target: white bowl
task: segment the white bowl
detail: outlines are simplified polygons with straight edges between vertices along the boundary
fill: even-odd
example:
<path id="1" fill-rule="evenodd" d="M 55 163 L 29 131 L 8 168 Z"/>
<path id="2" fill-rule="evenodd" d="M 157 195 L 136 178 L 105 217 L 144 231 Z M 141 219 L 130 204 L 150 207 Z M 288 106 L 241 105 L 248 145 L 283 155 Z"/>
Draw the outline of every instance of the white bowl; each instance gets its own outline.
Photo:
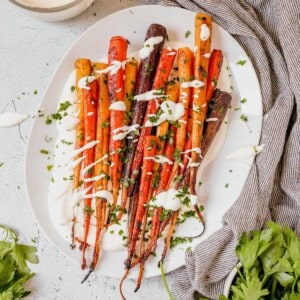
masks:
<path id="1" fill-rule="evenodd" d="M 231 271 L 228 275 L 227 277 L 224 286 L 223 293 L 227 298 L 229 295 L 231 286 L 237 274 L 238 269 L 241 267 L 241 263 L 239 262 Z"/>
<path id="2" fill-rule="evenodd" d="M 79 14 L 85 10 L 91 5 L 94 0 L 67 0 L 61 1 L 55 0 L 57 1 L 37 0 L 9 0 L 10 2 L 18 7 L 31 16 L 39 19 L 45 21 L 59 21 L 68 19 L 73 17 Z"/>

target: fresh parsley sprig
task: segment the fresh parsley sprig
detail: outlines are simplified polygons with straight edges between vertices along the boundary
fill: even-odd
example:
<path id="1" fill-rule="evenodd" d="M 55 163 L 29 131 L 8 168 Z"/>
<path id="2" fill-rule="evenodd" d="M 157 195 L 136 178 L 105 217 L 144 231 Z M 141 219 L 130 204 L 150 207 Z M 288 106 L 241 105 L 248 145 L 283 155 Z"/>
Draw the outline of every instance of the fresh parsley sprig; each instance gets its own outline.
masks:
<path id="1" fill-rule="evenodd" d="M 38 263 L 38 258 L 36 254 L 37 249 L 33 246 L 26 245 L 18 243 L 18 235 L 16 231 L 3 225 L 0 225 L 1 238 L 0 241 L 0 299 L 5 300 L 9 300 L 23 298 L 31 292 L 25 290 L 24 283 L 34 276 L 27 264 L 27 262 L 34 263 Z"/>

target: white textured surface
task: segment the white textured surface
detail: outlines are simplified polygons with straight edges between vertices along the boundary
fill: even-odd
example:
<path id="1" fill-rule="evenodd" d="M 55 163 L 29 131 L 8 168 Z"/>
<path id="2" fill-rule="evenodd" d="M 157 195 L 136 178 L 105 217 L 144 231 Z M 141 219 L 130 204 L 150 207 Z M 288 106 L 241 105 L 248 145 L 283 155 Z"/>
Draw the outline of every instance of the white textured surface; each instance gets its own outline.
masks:
<path id="1" fill-rule="evenodd" d="M 57 23 L 46 23 L 30 18 L 6 1 L 1 1 L 0 17 L 1 21 L 0 34 L 0 56 L 1 60 L 0 75 L 0 112 L 13 99 L 18 111 L 30 114 L 31 118 L 23 123 L 20 128 L 23 136 L 26 140 L 37 107 L 49 80 L 67 49 L 84 30 L 101 18 L 117 10 L 130 6 L 139 5 L 143 1 L 135 0 L 98 0 L 83 14 L 70 20 Z M 31 238 L 36 239 L 40 261 L 38 265 L 33 267 L 37 274 L 30 282 L 30 287 L 33 292 L 28 298 L 35 299 L 89 299 L 119 299 L 118 286 L 120 280 L 92 275 L 85 284 L 79 284 L 84 275 L 77 264 L 62 255 L 48 242 L 40 231 L 31 212 L 26 198 L 24 180 L 24 165 L 25 144 L 19 136 L 18 127 L 6 129 L 0 129 L 0 163 L 4 163 L 0 170 L 0 223 L 13 227 L 20 233 L 21 240 L 31 243 Z M 135 283 L 129 279 L 123 287 L 128 299 L 168 299 L 160 278 L 144 279 L 141 289 L 137 294 L 133 293 Z M 6 111 L 14 110 L 11 102 Z M 38 94 L 33 94 L 36 89 Z M 176 271 L 171 276 L 176 276 Z"/>

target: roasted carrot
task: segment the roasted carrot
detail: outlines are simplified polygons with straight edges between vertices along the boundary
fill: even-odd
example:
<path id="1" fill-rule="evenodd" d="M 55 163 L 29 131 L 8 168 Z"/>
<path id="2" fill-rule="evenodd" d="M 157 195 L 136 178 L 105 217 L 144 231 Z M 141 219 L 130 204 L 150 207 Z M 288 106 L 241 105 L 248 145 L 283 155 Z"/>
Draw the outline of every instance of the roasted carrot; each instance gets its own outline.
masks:
<path id="1" fill-rule="evenodd" d="M 217 84 L 223 61 L 223 54 L 221 50 L 214 49 L 212 52 L 210 57 L 208 69 L 207 84 L 206 99 L 208 103 L 211 100 L 213 93 L 217 85 Z"/>
<path id="2" fill-rule="evenodd" d="M 207 81 L 209 58 L 204 54 L 211 53 L 211 40 L 212 24 L 210 16 L 199 12 L 195 17 L 195 41 L 196 49 L 194 67 L 194 79 L 202 82 L 203 86 L 194 88 L 193 97 L 193 112 L 192 117 L 193 121 L 192 134 L 192 149 L 200 149 L 204 122 L 206 116 L 207 106 L 206 99 Z M 190 189 L 192 194 L 196 194 L 195 187 L 197 172 L 199 164 L 199 152 L 193 151 L 191 155 L 192 160 L 190 174 Z"/>
<path id="3" fill-rule="evenodd" d="M 124 111 L 114 108 L 110 108 L 111 136 L 110 140 L 111 166 L 112 185 L 113 197 L 113 203 L 112 207 L 114 208 L 116 204 L 119 191 L 121 174 L 122 168 L 121 157 L 120 152 L 123 144 L 121 140 L 115 140 L 113 136 L 114 130 L 119 128 L 123 126 L 124 120 Z M 116 72 L 110 72 L 108 76 L 108 81 L 110 101 L 111 104 L 115 104 L 117 101 L 124 102 L 124 82 L 123 78 L 124 74 L 124 71 L 121 66 Z M 108 56 L 108 61 L 109 65 L 116 62 L 120 65 L 122 62 L 126 60 L 127 55 L 127 51 L 128 41 L 124 38 L 120 36 L 115 36 L 111 38 L 109 47 Z"/>
<path id="4" fill-rule="evenodd" d="M 163 208 L 159 207 L 153 209 L 152 225 L 151 226 L 149 243 L 147 249 L 142 257 L 142 261 L 145 261 L 150 255 L 156 245 L 160 230 L 160 218 Z M 162 166 L 158 185 L 153 194 L 156 195 L 168 189 L 169 174 L 170 174 L 173 165 L 167 162 L 162 165 Z M 174 161 L 174 156 L 175 144 L 169 140 L 166 145 L 164 152 L 167 159 L 173 163 Z M 174 126 L 172 126 L 171 130 L 176 136 L 176 130 Z"/>
<path id="5" fill-rule="evenodd" d="M 173 235 L 179 213 L 179 211 L 175 211 L 172 216 L 171 218 L 170 225 L 169 227 L 167 236 L 165 240 L 165 244 L 164 247 L 159 264 L 160 266 L 160 263 L 163 263 L 166 256 L 167 252 L 169 249 L 172 236 Z"/>
<path id="6" fill-rule="evenodd" d="M 178 122 L 180 127 L 177 129 L 176 140 L 176 145 L 177 159 L 176 159 L 169 177 L 169 186 L 171 183 L 174 179 L 178 172 L 181 154 L 184 149 L 186 143 L 187 137 L 187 131 L 189 112 L 190 103 L 192 90 L 190 87 L 184 87 L 180 85 L 179 97 L 179 101 L 184 107 L 184 114 Z M 178 66 L 178 73 L 180 82 L 188 82 L 192 79 L 193 54 L 191 50 L 187 47 L 178 49 L 178 54 L 177 58 Z"/>
<path id="7" fill-rule="evenodd" d="M 126 62 L 125 68 L 125 72 L 124 93 L 124 100 L 126 107 L 126 112 L 124 118 L 124 125 L 128 125 L 131 121 L 131 117 L 134 93 L 136 82 L 137 73 L 138 69 L 138 65 L 137 61 L 133 58 Z"/>
<path id="8" fill-rule="evenodd" d="M 109 138 L 109 98 L 107 82 L 107 74 L 102 73 L 97 78 L 98 82 L 99 92 L 98 108 L 96 132 L 96 138 L 99 142 L 95 147 L 95 162 L 102 159 L 104 159 L 95 165 L 94 170 L 94 177 L 103 175 L 104 177 L 94 182 L 93 187 L 95 192 L 107 189 L 108 166 Z M 104 227 L 106 215 L 106 200 L 97 198 L 96 201 L 96 217 L 97 225 L 94 248 L 93 256 L 93 260 L 91 264 L 89 274 L 84 278 L 87 279 L 89 275 L 95 268 L 99 260 L 102 231 Z M 107 64 L 99 63 L 95 63 L 94 68 L 96 75 L 98 70 L 105 70 L 108 66 Z M 108 156 L 104 160 L 105 156 Z"/>
<path id="9" fill-rule="evenodd" d="M 98 103 L 98 85 L 96 80 L 94 80 L 86 85 L 88 89 L 84 90 L 83 98 L 84 100 L 84 125 L 85 129 L 84 136 L 84 145 L 96 139 L 96 135 L 97 107 Z M 84 200 L 84 226 L 83 230 L 84 234 L 83 236 L 82 255 L 82 269 L 85 269 L 86 265 L 86 259 L 85 254 L 87 246 L 87 241 L 90 225 L 91 213 L 90 215 L 92 199 L 89 198 Z M 83 161 L 84 168 L 86 168 L 94 162 L 94 155 L 95 151 L 94 147 L 84 150 L 83 155 L 85 158 Z M 91 168 L 86 171 L 83 175 L 85 179 L 91 178 L 93 173 L 93 169 Z M 92 186 L 92 182 L 84 182 L 84 190 Z M 91 193 L 91 190 L 88 192 Z"/>
<path id="10" fill-rule="evenodd" d="M 150 90 L 152 86 L 153 78 L 155 74 L 160 55 L 161 50 L 163 46 L 167 35 L 166 28 L 158 24 L 151 24 L 148 29 L 144 40 L 154 37 L 162 36 L 163 38 L 162 42 L 154 46 L 153 50 L 148 57 L 141 60 L 139 66 L 136 82 L 135 90 L 134 94 L 137 95 L 142 94 Z M 127 142 L 127 149 L 128 149 L 126 154 L 127 158 L 123 175 L 124 182 L 122 186 L 122 205 L 123 209 L 128 201 L 129 193 L 129 187 L 132 183 L 130 176 L 131 176 L 132 165 L 135 158 L 135 153 L 139 136 L 139 131 L 137 130 L 136 132 L 132 132 L 128 137 Z M 142 126 L 144 119 L 145 114 L 147 107 L 147 101 L 134 101 L 132 110 L 133 112 L 131 123 L 131 125 L 136 125 Z M 128 206 L 133 207 L 133 205 L 131 204 Z"/>
<path id="11" fill-rule="evenodd" d="M 152 89 L 155 90 L 163 89 L 166 84 L 174 62 L 176 54 L 176 50 L 168 47 L 162 50 L 161 57 L 158 65 L 153 84 Z M 151 133 L 152 127 L 143 127 L 141 130 L 136 151 L 134 160 L 132 166 L 131 175 L 131 179 L 135 182 L 139 172 L 140 165 L 142 161 L 143 157 L 143 149 L 145 141 L 145 137 Z M 160 98 L 154 100 L 150 100 L 147 107 L 146 116 L 156 114 L 159 108 L 159 104 L 162 102 Z M 146 117 L 143 124 L 145 124 L 148 118 Z M 132 185 L 130 190 L 129 187 L 129 192 L 132 188 Z"/>
<path id="12" fill-rule="evenodd" d="M 76 125 L 76 130 L 75 149 L 81 148 L 84 144 L 84 111 L 83 96 L 84 90 L 79 87 L 78 83 L 81 78 L 91 75 L 91 63 L 89 59 L 77 59 L 75 62 L 76 86 L 76 94 L 77 98 L 76 100 L 77 106 L 77 110 L 79 122 L 77 126 Z M 77 164 L 79 165 L 74 168 L 73 185 L 73 189 L 75 190 L 79 187 L 80 177 L 81 164 Z M 74 215 L 73 217 L 72 224 L 72 230 L 71 234 L 72 238 L 72 242 L 71 247 L 74 248 L 75 244 L 74 237 L 75 239 L 75 224 L 76 220 Z M 79 159 L 83 154 L 79 154 L 73 159 L 75 160 Z"/>
<path id="13" fill-rule="evenodd" d="M 156 134 L 158 143 L 157 150 L 157 155 L 161 155 L 163 152 L 165 148 L 165 144 L 167 140 L 171 140 L 175 142 L 174 131 L 170 130 L 169 129 L 169 123 L 168 121 L 164 121 L 164 122 L 158 125 L 156 129 Z M 168 84 L 166 90 L 165 95 L 166 93 L 166 99 L 167 99 L 176 103 L 178 101 L 179 89 L 177 86 L 178 85 Z M 149 195 L 148 197 L 151 198 L 153 194 L 154 189 L 156 188 L 157 182 L 160 177 L 159 173 L 161 166 L 161 164 L 157 163 L 155 163 L 154 168 L 154 176 L 153 174 L 152 182 L 150 186 Z"/>
<path id="14" fill-rule="evenodd" d="M 156 154 L 157 144 L 157 140 L 156 136 L 149 135 L 145 138 L 144 151 L 144 158 L 142 166 L 142 171 L 140 184 L 138 201 L 137 208 L 133 230 L 132 236 L 128 246 L 128 257 L 125 263 L 125 267 L 130 270 L 131 265 L 131 261 L 135 252 L 135 249 L 142 223 L 146 209 L 145 204 L 147 204 L 148 198 L 148 193 L 151 181 L 154 163 L 154 158 Z"/>
<path id="15" fill-rule="evenodd" d="M 79 80 L 82 78 L 90 75 L 92 70 L 91 63 L 89 59 L 77 59 L 75 63 L 76 82 L 77 104 L 77 109 L 79 122 L 76 128 L 76 136 L 75 149 L 81 148 L 84 144 L 84 106 L 83 99 L 84 89 L 80 88 L 78 85 Z M 80 174 L 81 164 L 74 168 L 74 177 L 73 184 L 74 190 L 78 188 L 80 179 Z M 81 155 L 79 154 L 74 160 L 78 159 Z"/>

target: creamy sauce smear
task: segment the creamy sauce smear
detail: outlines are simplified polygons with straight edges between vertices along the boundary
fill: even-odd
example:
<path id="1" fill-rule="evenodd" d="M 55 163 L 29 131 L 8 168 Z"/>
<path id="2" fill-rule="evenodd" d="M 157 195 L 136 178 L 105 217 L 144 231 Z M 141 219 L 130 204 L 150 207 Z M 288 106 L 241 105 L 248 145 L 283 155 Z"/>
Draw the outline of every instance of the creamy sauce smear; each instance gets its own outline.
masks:
<path id="1" fill-rule="evenodd" d="M 68 116 L 57 123 L 58 135 L 55 150 L 55 164 L 52 175 L 55 181 L 49 184 L 48 204 L 50 217 L 57 231 L 71 243 L 70 235 L 73 215 L 73 210 L 76 217 L 75 232 L 79 238 L 83 238 L 83 203 L 82 198 L 87 197 L 88 190 L 81 190 L 73 192 L 72 187 L 73 183 L 72 180 L 63 180 L 63 178 L 70 178 L 73 174 L 73 168 L 77 165 L 82 162 L 83 158 L 73 161 L 73 157 L 87 149 L 95 146 L 99 141 L 91 141 L 84 147 L 74 151 L 75 130 L 78 120 L 76 112 L 75 100 L 76 92 L 72 93 L 69 88 L 75 84 L 75 71 L 67 81 L 61 97 L 60 102 L 69 101 L 74 104 L 68 110 Z M 127 215 L 125 214 L 119 225 L 113 225 L 103 234 L 102 247 L 104 251 L 117 251 L 124 250 L 124 237 L 128 235 L 127 228 Z M 159 202 L 166 208 L 174 210 L 178 208 L 184 209 L 178 202 L 175 191 L 171 189 L 158 196 L 157 206 Z M 204 159 L 203 163 L 212 161 L 220 149 L 226 136 L 227 126 L 222 125 L 216 137 L 217 143 L 214 143 Z M 195 232 L 200 233 L 202 224 L 193 218 L 189 218 L 187 221 L 179 225 L 174 235 L 185 236 L 189 235 L 190 231 L 189 225 L 193 220 L 197 221 L 197 227 Z M 224 60 L 222 71 L 217 85 L 224 90 L 230 92 L 231 81 L 226 72 L 226 60 Z M 127 137 L 127 134 L 140 128 L 137 125 L 119 127 L 114 133 L 114 139 L 123 139 Z M 148 101 L 154 99 L 166 97 L 163 95 L 156 95 L 162 91 L 151 91 L 142 95 L 137 95 L 135 99 L 138 101 Z M 96 222 L 95 217 L 92 216 L 88 242 L 93 247 L 96 231 Z M 101 191 L 101 193 L 96 191 L 94 196 L 100 196 L 106 198 L 110 203 L 112 194 L 108 191 Z M 148 158 L 160 163 L 173 163 L 162 156 Z M 123 63 L 114 63 L 115 68 L 110 68 L 107 72 L 121 68 Z M 182 43 L 173 43 L 171 44 L 176 49 L 185 45 Z M 197 197 L 191 195 L 191 204 L 197 203 Z M 186 85 L 199 87 L 200 83 L 190 82 Z M 61 143 L 61 139 L 72 142 L 74 144 L 68 145 Z M 194 148 L 189 151 L 194 151 L 201 154 L 201 149 Z M 201 169 L 205 169 L 205 165 L 201 165 L 199 172 L 201 173 Z M 92 200 L 92 209 L 95 209 L 95 204 Z M 187 97 L 183 93 L 180 97 Z M 119 106 L 123 104 L 116 104 L 118 109 Z M 197 178 L 201 181 L 201 176 Z M 119 235 L 121 231 L 124 235 Z M 92 178 L 91 181 L 98 179 Z M 137 142 L 136 138 L 133 142 Z"/>
<path id="2" fill-rule="evenodd" d="M 19 113 L 15 112 L 5 112 L 1 114 L 0 115 L 0 128 L 6 128 L 13 127 L 18 125 L 27 119 L 29 116 L 26 114 Z"/>

